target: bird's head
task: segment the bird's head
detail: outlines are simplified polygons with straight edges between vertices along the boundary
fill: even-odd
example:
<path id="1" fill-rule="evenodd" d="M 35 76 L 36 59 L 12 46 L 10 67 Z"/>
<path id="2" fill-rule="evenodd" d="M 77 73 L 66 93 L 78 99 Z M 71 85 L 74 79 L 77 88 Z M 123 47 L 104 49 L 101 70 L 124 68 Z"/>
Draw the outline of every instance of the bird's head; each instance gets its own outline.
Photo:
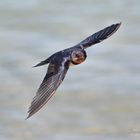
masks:
<path id="1" fill-rule="evenodd" d="M 84 62 L 87 56 L 85 50 L 83 49 L 76 49 L 78 50 L 74 50 L 71 55 L 71 60 L 74 65 L 80 64 L 80 63 Z"/>

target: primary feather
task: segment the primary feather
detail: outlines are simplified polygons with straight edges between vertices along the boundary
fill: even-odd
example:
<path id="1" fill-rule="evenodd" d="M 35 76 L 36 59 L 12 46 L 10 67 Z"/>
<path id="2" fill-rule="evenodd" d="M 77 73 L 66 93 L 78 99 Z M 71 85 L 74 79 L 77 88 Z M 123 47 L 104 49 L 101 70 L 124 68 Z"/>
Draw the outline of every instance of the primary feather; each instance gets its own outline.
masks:
<path id="1" fill-rule="evenodd" d="M 27 118 L 31 117 L 34 114 L 44 106 L 53 95 L 63 80 L 65 76 L 65 74 L 66 74 L 69 67 L 69 63 L 68 59 L 64 58 L 62 58 L 60 62 L 60 58 L 59 61 L 55 60 L 56 61 L 52 62 L 49 64 L 47 73 L 36 94 L 31 103 L 31 105 L 28 112 L 29 114 Z"/>

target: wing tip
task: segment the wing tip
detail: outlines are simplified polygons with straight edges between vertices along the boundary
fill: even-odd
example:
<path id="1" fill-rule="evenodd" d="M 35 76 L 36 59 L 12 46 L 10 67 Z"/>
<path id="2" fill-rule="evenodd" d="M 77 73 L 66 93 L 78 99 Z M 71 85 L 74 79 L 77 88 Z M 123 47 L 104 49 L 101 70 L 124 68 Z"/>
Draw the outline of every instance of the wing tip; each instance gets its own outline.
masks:
<path id="1" fill-rule="evenodd" d="M 119 22 L 115 24 L 113 24 L 109 27 L 113 26 L 114 30 L 115 31 L 111 31 L 113 32 L 111 33 L 106 37 L 108 38 L 109 37 L 117 31 L 120 27 L 122 23 L 123 22 Z"/>
<path id="2" fill-rule="evenodd" d="M 116 28 L 116 32 L 122 24 L 121 20 L 120 22 L 119 22 L 115 24 Z"/>
<path id="3" fill-rule="evenodd" d="M 24 119 L 27 120 L 35 113 L 32 113 L 28 111 L 29 115 L 28 113 L 28 116 Z"/>
<path id="4" fill-rule="evenodd" d="M 29 115 L 24 119 L 27 120 L 32 116 Z"/>
<path id="5" fill-rule="evenodd" d="M 117 23 L 117 24 L 119 28 L 122 24 L 122 23 L 121 21 Z"/>
<path id="6" fill-rule="evenodd" d="M 29 119 L 29 116 L 28 116 L 24 119 L 27 120 Z"/>

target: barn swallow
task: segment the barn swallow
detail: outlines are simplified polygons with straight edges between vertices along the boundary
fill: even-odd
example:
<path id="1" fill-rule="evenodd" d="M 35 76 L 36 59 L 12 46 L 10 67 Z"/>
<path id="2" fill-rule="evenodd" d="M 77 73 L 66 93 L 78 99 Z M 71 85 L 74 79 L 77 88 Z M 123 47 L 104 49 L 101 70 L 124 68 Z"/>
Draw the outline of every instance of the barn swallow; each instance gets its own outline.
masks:
<path id="1" fill-rule="evenodd" d="M 31 103 L 31 105 L 29 108 L 27 119 L 30 117 L 42 108 L 54 94 L 59 86 L 62 82 L 68 70 L 71 65 L 77 65 L 85 61 L 85 60 L 87 56 L 85 49 L 97 43 L 99 43 L 105 39 L 106 39 L 109 37 L 118 30 L 121 24 L 122 23 L 116 23 L 118 24 L 113 24 L 95 33 L 88 37 L 84 40 L 78 44 L 72 47 L 55 53 L 45 60 L 34 66 L 35 67 L 41 66 L 47 64 L 49 64 L 48 68 L 47 73 L 44 78 L 43 81 L 40 86 L 36 93 L 36 94 Z"/>

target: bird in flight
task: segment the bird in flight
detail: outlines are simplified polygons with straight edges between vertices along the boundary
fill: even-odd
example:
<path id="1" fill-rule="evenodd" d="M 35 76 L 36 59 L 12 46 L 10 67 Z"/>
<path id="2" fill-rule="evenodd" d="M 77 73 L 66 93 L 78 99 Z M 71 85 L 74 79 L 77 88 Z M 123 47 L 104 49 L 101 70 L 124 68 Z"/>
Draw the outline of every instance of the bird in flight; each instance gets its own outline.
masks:
<path id="1" fill-rule="evenodd" d="M 49 64 L 48 68 L 47 73 L 44 78 L 39 88 L 36 93 L 35 97 L 33 99 L 29 108 L 27 119 L 30 117 L 42 108 L 54 94 L 59 86 L 62 82 L 68 70 L 71 65 L 77 65 L 85 61 L 85 60 L 87 56 L 85 49 L 97 43 L 99 43 L 105 39 L 106 39 L 116 32 L 119 28 L 121 24 L 122 23 L 116 23 L 118 24 L 113 24 L 95 33 L 88 37 L 84 40 L 78 44 L 72 47 L 55 53 L 45 60 L 34 66 L 35 67 L 41 66 L 47 64 Z"/>

